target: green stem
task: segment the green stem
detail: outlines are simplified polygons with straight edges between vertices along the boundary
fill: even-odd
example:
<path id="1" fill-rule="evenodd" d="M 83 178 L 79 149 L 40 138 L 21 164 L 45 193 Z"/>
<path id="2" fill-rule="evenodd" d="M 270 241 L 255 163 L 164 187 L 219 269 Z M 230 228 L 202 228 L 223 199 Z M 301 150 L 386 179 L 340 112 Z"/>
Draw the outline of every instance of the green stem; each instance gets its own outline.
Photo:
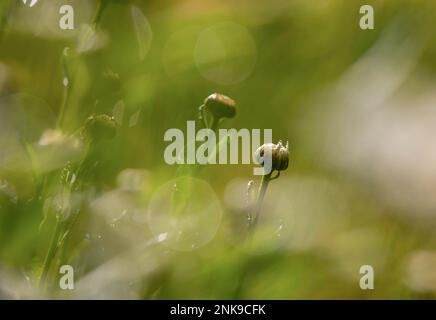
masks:
<path id="1" fill-rule="evenodd" d="M 213 116 L 212 121 L 210 127 L 210 129 L 216 133 L 217 129 L 218 129 L 219 119 L 218 119 L 214 117 Z"/>
<path id="2" fill-rule="evenodd" d="M 57 253 L 61 252 L 61 258 L 64 253 L 63 248 L 69 234 L 78 219 L 80 212 L 75 215 L 65 222 L 62 222 L 63 212 L 56 216 L 56 224 L 54 232 L 52 236 L 47 254 L 44 263 L 43 268 L 40 279 L 40 286 L 46 287 L 47 283 L 47 277 L 53 264 L 53 261 Z M 87 154 L 89 153 L 90 145 L 89 143 L 86 148 L 85 156 L 84 156 L 75 172 L 76 176 L 78 176 L 82 167 Z"/>
<path id="3" fill-rule="evenodd" d="M 257 196 L 256 204 L 255 205 L 253 214 L 249 214 L 251 219 L 249 226 L 250 232 L 254 231 L 258 222 L 261 210 L 262 205 L 266 192 L 268 185 L 271 180 L 271 174 L 273 173 L 268 173 L 270 174 L 263 175 Z"/>
<path id="4" fill-rule="evenodd" d="M 60 128 L 62 127 L 65 113 L 69 98 L 69 86 L 72 84 L 68 83 L 68 85 L 64 87 L 63 97 L 62 98 L 62 102 L 58 117 L 57 123 L 57 127 Z M 67 80 L 70 81 L 70 79 Z"/>
<path id="5" fill-rule="evenodd" d="M 98 8 L 96 14 L 95 13 L 93 24 L 94 22 L 94 27 L 96 27 L 96 29 L 98 25 L 101 20 L 103 13 L 105 9 L 106 8 L 109 1 L 107 0 L 101 0 L 98 5 Z"/>
<path id="6" fill-rule="evenodd" d="M 192 194 L 191 185 L 182 184 L 177 183 L 177 190 L 175 190 L 171 198 L 171 203 L 173 207 L 172 212 L 175 212 L 175 214 L 179 214 L 185 209 L 189 202 L 189 196 L 187 196 Z M 212 117 L 211 121 L 210 126 L 206 120 L 203 106 L 199 107 L 200 117 L 205 127 L 212 130 L 216 133 L 218 128 L 219 123 L 219 119 Z M 205 165 L 201 165 L 197 163 L 192 166 L 188 172 L 189 176 L 194 177 L 198 176 Z M 211 153 L 216 155 L 216 150 L 220 148 L 220 143 L 218 142 L 215 146 Z M 184 174 L 180 174 L 182 170 L 178 170 L 177 176 L 181 176 Z M 184 154 L 187 154 L 186 148 Z M 179 166 L 179 169 L 183 168 Z"/>
<path id="7" fill-rule="evenodd" d="M 3 3 L 5 4 L 0 5 L 0 10 L 3 14 L 0 19 L 0 42 L 2 41 L 4 36 L 6 32 L 7 22 L 8 24 L 8 19 L 13 9 L 13 5 L 15 4 L 13 0 L 11 0 L 7 3 Z"/>
<path id="8" fill-rule="evenodd" d="M 63 82 L 66 78 L 68 82 L 66 85 L 64 83 L 64 89 L 61 106 L 57 122 L 57 126 L 58 128 L 62 127 L 64 119 L 70 96 L 70 87 L 72 86 L 71 79 L 71 74 L 68 74 L 68 72 L 65 72 Z M 102 17 L 104 11 L 107 6 L 108 2 L 107 0 L 101 0 L 98 5 L 97 10 L 93 19 L 93 26 L 97 29 Z M 67 64 L 69 62 L 63 61 L 64 64 Z M 68 66 L 63 67 L 67 70 Z M 64 55 L 67 54 L 65 50 Z M 68 59 L 65 56 L 64 59 Z"/>
<path id="9" fill-rule="evenodd" d="M 62 226 L 61 220 L 58 216 L 56 219 L 56 227 L 51 239 L 49 249 L 46 256 L 44 263 L 43 268 L 40 279 L 40 285 L 42 286 L 46 284 L 47 277 L 50 270 L 50 267 L 55 256 L 58 243 L 59 235 L 61 231 L 61 224 Z"/>

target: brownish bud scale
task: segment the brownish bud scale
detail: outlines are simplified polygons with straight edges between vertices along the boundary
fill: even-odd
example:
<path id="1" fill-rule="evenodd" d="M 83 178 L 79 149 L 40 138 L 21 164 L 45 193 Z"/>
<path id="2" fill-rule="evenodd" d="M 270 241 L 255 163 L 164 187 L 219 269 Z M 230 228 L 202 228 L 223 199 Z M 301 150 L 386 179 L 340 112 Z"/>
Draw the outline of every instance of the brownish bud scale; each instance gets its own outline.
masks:
<path id="1" fill-rule="evenodd" d="M 263 161 L 266 150 L 270 151 L 272 159 L 271 160 L 272 166 L 271 170 L 283 171 L 287 169 L 289 162 L 289 155 L 288 142 L 285 147 L 280 140 L 277 144 L 269 143 L 263 145 L 258 148 L 255 153 L 255 159 L 258 164 L 263 165 Z"/>
<path id="2" fill-rule="evenodd" d="M 88 117 L 85 123 L 86 134 L 90 138 L 95 140 L 110 139 L 114 137 L 116 133 L 116 123 L 114 118 L 109 116 L 105 114 L 98 115 L 92 115 Z"/>
<path id="3" fill-rule="evenodd" d="M 236 104 L 234 100 L 224 95 L 218 93 L 214 93 L 207 97 L 204 102 L 204 106 L 212 113 L 214 117 L 218 118 L 233 118 L 236 114 L 236 107 L 235 109 Z"/>

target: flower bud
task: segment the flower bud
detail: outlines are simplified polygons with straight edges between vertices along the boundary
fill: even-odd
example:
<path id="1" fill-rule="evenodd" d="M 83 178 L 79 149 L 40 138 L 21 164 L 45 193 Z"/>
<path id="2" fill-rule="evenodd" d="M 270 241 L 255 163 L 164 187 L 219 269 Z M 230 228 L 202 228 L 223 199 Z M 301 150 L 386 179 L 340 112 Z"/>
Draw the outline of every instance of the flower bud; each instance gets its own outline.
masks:
<path id="1" fill-rule="evenodd" d="M 289 157 L 288 142 L 285 147 L 280 140 L 277 144 L 269 143 L 263 145 L 258 148 L 255 153 L 255 158 L 257 163 L 264 166 L 264 156 L 266 150 L 271 153 L 271 171 L 277 170 L 278 171 L 283 171 L 287 169 L 289 161 Z"/>
<path id="2" fill-rule="evenodd" d="M 214 117 L 218 118 L 233 118 L 236 113 L 236 107 L 235 109 L 236 104 L 234 100 L 224 95 L 218 93 L 214 93 L 205 99 L 204 104 L 208 110 L 212 113 Z"/>
<path id="3" fill-rule="evenodd" d="M 116 124 L 114 118 L 109 116 L 105 114 L 98 115 L 92 115 L 86 120 L 85 125 L 86 133 L 88 137 L 95 140 L 110 139 L 114 137 L 116 133 Z"/>

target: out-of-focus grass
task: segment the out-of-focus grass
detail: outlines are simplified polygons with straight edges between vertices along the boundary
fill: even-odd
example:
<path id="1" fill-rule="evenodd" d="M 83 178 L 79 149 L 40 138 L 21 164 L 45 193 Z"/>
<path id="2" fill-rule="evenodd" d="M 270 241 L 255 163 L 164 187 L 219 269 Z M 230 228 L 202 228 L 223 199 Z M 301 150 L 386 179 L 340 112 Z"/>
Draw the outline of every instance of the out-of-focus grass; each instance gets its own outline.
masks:
<path id="1" fill-rule="evenodd" d="M 54 297 L 85 298 L 433 298 L 436 291 L 433 268 L 436 255 L 434 187 L 434 118 L 435 22 L 436 3 L 429 1 L 349 1 L 345 0 L 289 1 L 110 1 L 97 25 L 92 22 L 100 1 L 74 0 L 76 27 L 73 31 L 60 31 L 58 25 L 60 1 L 41 1 L 33 8 L 26 8 L 19 0 L 0 3 L 0 298 Z M 192 200 L 198 210 L 214 198 L 220 199 L 216 215 L 222 215 L 216 236 L 207 225 L 198 224 L 199 238 L 211 241 L 203 247 L 180 251 L 178 245 L 165 246 L 165 231 L 158 236 L 147 218 L 150 204 L 176 175 L 177 167 L 165 164 L 163 134 L 169 128 L 186 129 L 186 121 L 196 119 L 198 107 L 211 92 L 222 92 L 237 100 L 237 117 L 222 124 L 228 128 L 272 128 L 274 139 L 290 140 L 290 167 L 268 190 L 257 234 L 250 246 L 244 245 L 246 185 L 251 178 L 252 165 L 208 166 L 197 176 L 212 188 L 202 188 L 203 203 Z M 82 135 L 87 118 L 93 114 L 113 115 L 118 128 L 114 138 L 88 141 Z M 44 291 L 38 282 L 58 219 L 73 223 L 53 259 Z M 57 290 L 59 275 L 55 267 L 69 263 L 75 268 L 76 289 L 70 293 Z M 375 10 L 375 30 L 365 31 L 358 29 L 360 5 L 371 3 Z M 375 268 L 375 291 L 364 291 L 359 288 L 359 267 L 368 264 Z M 64 105 L 63 121 L 57 120 Z"/>

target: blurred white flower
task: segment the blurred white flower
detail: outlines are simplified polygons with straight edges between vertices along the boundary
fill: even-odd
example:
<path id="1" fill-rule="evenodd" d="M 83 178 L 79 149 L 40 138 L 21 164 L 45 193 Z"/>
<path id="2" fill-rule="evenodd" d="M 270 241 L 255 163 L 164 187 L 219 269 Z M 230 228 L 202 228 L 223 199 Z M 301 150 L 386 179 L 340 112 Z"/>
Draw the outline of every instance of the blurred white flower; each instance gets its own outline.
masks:
<path id="1" fill-rule="evenodd" d="M 42 146 L 46 146 L 52 144 L 58 144 L 64 141 L 65 137 L 61 130 L 53 129 L 49 129 L 45 131 L 44 131 L 38 143 Z"/>
<path id="2" fill-rule="evenodd" d="M 130 244 L 146 241 L 150 235 L 145 227 L 147 219 L 147 207 L 141 202 L 142 197 L 150 192 L 150 174 L 147 170 L 141 169 L 132 169 L 128 168 L 123 170 L 118 174 L 117 181 L 117 188 L 103 193 L 93 200 L 90 205 L 90 208 L 95 215 L 99 217 L 115 232 Z"/>
<path id="3" fill-rule="evenodd" d="M 141 298 L 140 294 L 149 284 L 149 276 L 154 272 L 163 268 L 171 256 L 159 246 L 158 246 L 154 240 L 141 243 L 125 253 L 120 254 L 105 262 L 85 275 L 76 283 L 75 288 L 71 293 L 75 299 L 137 299 Z"/>
<path id="4" fill-rule="evenodd" d="M 125 169 L 118 174 L 117 179 L 117 183 L 119 188 L 126 191 L 137 192 L 145 192 L 149 191 L 150 187 L 150 180 L 151 176 L 149 171 L 141 169 L 132 169 L 128 168 L 130 169 Z"/>
<path id="5" fill-rule="evenodd" d="M 43 293 L 37 289 L 37 287 L 31 282 L 29 277 L 25 273 L 20 274 L 13 272 L 2 267 L 0 267 L 0 300 L 11 300 L 34 299 L 43 299 L 44 297 Z"/>
<path id="6" fill-rule="evenodd" d="M 356 178 L 372 192 L 380 200 L 395 208 L 411 213 L 426 213 L 433 216 L 436 211 L 436 129 L 436 115 L 434 87 L 435 83 L 426 80 L 416 67 L 422 43 L 399 37 L 395 29 L 387 32 L 355 65 L 351 67 L 335 85 L 327 89 L 320 99 L 318 109 L 326 111 L 318 118 L 321 123 L 318 139 L 311 141 L 314 148 L 322 152 L 320 158 L 324 165 L 326 158 L 328 164 L 336 170 Z M 313 129 L 313 116 L 309 120 Z"/>

